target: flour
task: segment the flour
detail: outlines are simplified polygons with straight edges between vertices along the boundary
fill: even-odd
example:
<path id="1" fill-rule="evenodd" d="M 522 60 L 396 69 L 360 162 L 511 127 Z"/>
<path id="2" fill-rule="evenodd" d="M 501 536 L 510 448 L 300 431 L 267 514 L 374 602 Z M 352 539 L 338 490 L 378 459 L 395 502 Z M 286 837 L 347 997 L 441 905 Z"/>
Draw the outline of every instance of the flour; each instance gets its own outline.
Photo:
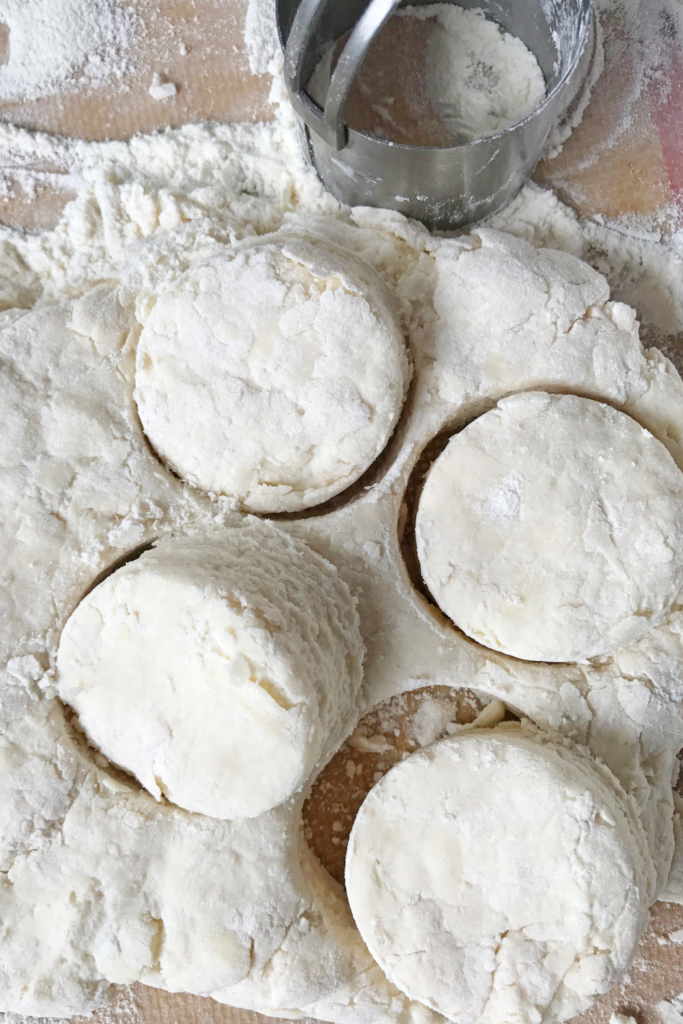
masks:
<path id="1" fill-rule="evenodd" d="M 635 308 L 642 323 L 655 331 L 655 336 L 677 334 L 683 331 L 683 235 L 680 230 L 666 235 L 659 229 L 646 223 L 631 222 L 611 223 L 599 218 L 583 221 L 551 191 L 529 182 L 519 195 L 503 210 L 493 216 L 488 223 L 538 245 L 565 251 L 584 259 L 608 279 L 614 298 Z"/>
<path id="2" fill-rule="evenodd" d="M 400 9 L 399 16 L 434 21 L 427 56 L 427 89 L 434 108 L 454 142 L 467 142 L 499 132 L 524 119 L 546 98 L 546 88 L 542 72 L 534 55 L 519 39 L 502 29 L 478 10 L 465 10 L 448 2 Z"/>
<path id="3" fill-rule="evenodd" d="M 628 216 L 612 222 L 602 217 L 582 220 L 552 192 L 529 183 L 511 204 L 492 218 L 493 225 L 541 245 L 574 253 L 602 272 L 609 282 L 613 297 L 632 306 L 651 337 L 659 338 L 667 353 L 677 358 L 675 342 L 666 348 L 666 337 L 683 333 L 683 240 L 680 204 L 659 212 L 656 216 Z M 664 103 L 681 78 L 675 61 L 680 61 L 683 20 L 681 5 L 673 0 L 597 0 L 596 9 L 604 27 L 602 31 L 609 65 L 618 71 L 622 93 L 613 105 L 614 114 L 584 153 L 580 170 L 589 171 L 643 118 L 643 104 Z M 562 182 L 571 199 L 583 200 L 578 186 Z"/>
<path id="4" fill-rule="evenodd" d="M 275 12 L 275 0 L 248 0 L 245 23 L 244 36 L 244 43 L 249 63 L 250 70 L 255 74 L 265 74 L 273 70 L 272 63 L 276 59 L 280 49 Z"/>
<path id="5" fill-rule="evenodd" d="M 661 1018 L 662 1024 L 679 1024 L 683 1019 L 683 992 L 682 994 L 670 1000 L 666 1000 L 660 1001 L 657 1005 L 657 1009 Z"/>
<path id="6" fill-rule="evenodd" d="M 148 90 L 150 96 L 156 100 L 164 100 L 169 99 L 177 94 L 177 86 L 172 81 L 162 81 L 160 73 L 155 73 L 151 84 Z"/>
<path id="7" fill-rule="evenodd" d="M 475 510 L 488 519 L 501 519 L 505 520 L 516 519 L 520 516 L 522 501 L 522 480 L 517 472 L 510 472 L 490 492 L 485 499 L 476 505 Z"/>
<path id="8" fill-rule="evenodd" d="M 145 1024 L 142 1012 L 137 994 L 131 989 L 123 989 L 116 1001 L 109 1005 L 100 1009 L 98 1013 L 98 1024 Z M 29 1020 L 22 1014 L 0 1012 L 0 1024 L 59 1024 L 63 1018 L 54 1018 L 42 1017 Z"/>
<path id="9" fill-rule="evenodd" d="M 683 34 L 683 12 L 677 0 L 596 0 L 594 7 L 603 27 L 606 62 L 618 72 L 620 98 L 610 108 L 613 117 L 604 121 L 599 136 L 593 139 L 583 158 L 583 167 L 596 163 L 636 125 L 643 115 L 643 108 L 638 106 L 649 94 L 656 104 L 665 104 L 669 97 L 675 97 L 679 72 L 677 66 L 680 57 Z"/>
<path id="10" fill-rule="evenodd" d="M 136 27 L 136 16 L 133 10 L 115 0 L 0 0 L 0 21 L 9 28 L 9 53 L 7 61 L 0 66 L 0 97 L 5 100 L 29 100 L 104 84 L 115 86 L 126 70 Z"/>

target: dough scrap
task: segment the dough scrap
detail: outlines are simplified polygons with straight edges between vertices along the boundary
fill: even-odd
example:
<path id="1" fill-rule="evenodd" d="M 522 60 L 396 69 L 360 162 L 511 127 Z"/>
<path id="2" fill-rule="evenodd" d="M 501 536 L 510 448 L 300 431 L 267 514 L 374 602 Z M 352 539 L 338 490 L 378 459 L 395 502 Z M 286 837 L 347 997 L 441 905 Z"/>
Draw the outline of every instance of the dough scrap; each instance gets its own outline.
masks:
<path id="1" fill-rule="evenodd" d="M 319 758 L 332 754 L 356 719 L 364 649 L 352 594 L 331 565 L 305 545 L 258 521 L 246 527 L 222 531 L 220 538 L 192 537 L 168 539 L 108 576 L 80 604 L 64 627 L 57 656 L 57 689 L 63 700 L 74 708 L 88 737 L 109 759 L 132 773 L 155 798 L 163 797 L 186 810 L 226 819 L 256 816 L 274 808 L 303 787 Z"/>
<path id="2" fill-rule="evenodd" d="M 433 743 L 394 767 L 369 793 L 354 824 L 347 852 L 346 881 L 351 909 L 365 942 L 390 979 L 409 995 L 456 1022 L 507 1024 L 510 1020 L 563 1021 L 586 1007 L 594 995 L 607 991 L 626 970 L 647 917 L 646 908 L 654 886 L 654 872 L 642 828 L 615 778 L 600 763 L 514 724 Z"/>
<path id="3" fill-rule="evenodd" d="M 488 228 L 478 228 L 475 235 L 440 241 L 434 255 L 437 278 L 433 296 L 436 317 L 430 342 L 435 361 L 427 387 L 453 408 L 453 418 L 462 424 L 511 392 L 546 389 L 571 392 L 611 404 L 628 412 L 666 446 L 683 470 L 683 385 L 677 369 L 657 348 L 642 349 L 635 311 L 623 303 L 610 301 L 607 279 L 570 253 L 535 247 L 523 240 Z"/>
<path id="4" fill-rule="evenodd" d="M 370 271 L 324 247 L 303 242 L 270 242 L 238 248 L 195 265 L 156 300 L 138 344 L 135 394 L 142 423 L 153 446 L 173 470 L 198 488 L 236 498 L 243 509 L 256 512 L 299 511 L 335 495 L 359 477 L 383 449 L 398 419 L 409 377 L 404 342 L 379 282 Z"/>
<path id="5" fill-rule="evenodd" d="M 523 659 L 555 662 L 584 660 L 619 650 L 665 618 L 683 584 L 683 476 L 662 444 L 624 413 L 585 398 L 532 392 L 508 398 L 455 435 L 429 472 L 417 511 L 416 536 L 422 573 L 439 606 L 469 636 L 494 649 Z"/>

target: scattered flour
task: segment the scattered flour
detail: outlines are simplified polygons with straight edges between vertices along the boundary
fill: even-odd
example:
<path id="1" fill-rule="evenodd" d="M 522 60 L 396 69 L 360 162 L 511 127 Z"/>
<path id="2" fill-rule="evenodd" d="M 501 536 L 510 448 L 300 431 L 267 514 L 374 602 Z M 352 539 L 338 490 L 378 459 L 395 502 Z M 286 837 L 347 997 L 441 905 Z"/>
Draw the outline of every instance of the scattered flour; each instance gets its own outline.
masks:
<path id="1" fill-rule="evenodd" d="M 97 1015 L 97 1024 L 146 1024 L 137 994 L 133 988 L 123 988 L 115 1000 L 107 1006 L 100 1008 Z M 29 1018 L 22 1014 L 0 1011 L 0 1024 L 63 1024 L 64 1018 L 47 1017 Z M 210 1020 L 201 1024 L 211 1024 Z"/>
<path id="2" fill-rule="evenodd" d="M 614 298 L 635 308 L 641 322 L 655 331 L 655 336 L 675 335 L 683 331 L 683 227 L 668 234 L 646 222 L 628 221 L 621 223 L 608 222 L 603 219 L 582 220 L 551 191 L 529 182 L 509 205 L 490 219 L 490 225 L 525 239 L 537 246 L 561 250 L 582 258 L 607 278 Z"/>
<path id="3" fill-rule="evenodd" d="M 592 136 L 590 150 L 585 153 L 583 166 L 588 167 L 598 160 L 636 126 L 644 114 L 638 103 L 654 88 L 660 105 L 670 97 L 676 97 L 680 81 L 679 65 L 683 38 L 683 8 L 678 0 L 595 0 L 595 9 L 602 23 L 606 64 L 615 69 L 619 82 L 619 100 L 612 104 L 613 117 L 604 123 L 601 132 Z"/>
<path id="4" fill-rule="evenodd" d="M 6 63 L 0 66 L 0 98 L 7 100 L 30 100 L 106 83 L 110 87 L 123 75 L 129 60 L 129 53 L 136 28 L 136 17 L 132 7 L 117 0 L 0 0 L 0 21 L 9 28 L 9 54 Z"/>

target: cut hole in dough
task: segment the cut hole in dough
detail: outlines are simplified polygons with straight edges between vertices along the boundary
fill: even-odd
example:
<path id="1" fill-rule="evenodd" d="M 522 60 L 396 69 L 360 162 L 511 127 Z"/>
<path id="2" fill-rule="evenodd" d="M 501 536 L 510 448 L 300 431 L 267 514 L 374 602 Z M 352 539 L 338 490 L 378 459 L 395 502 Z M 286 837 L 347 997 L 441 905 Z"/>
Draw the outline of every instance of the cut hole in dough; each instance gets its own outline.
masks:
<path id="1" fill-rule="evenodd" d="M 614 652 L 662 621 L 683 585 L 683 476 L 662 444 L 627 415 L 590 399 L 535 392 L 506 399 L 454 436 L 427 476 L 416 517 L 416 540 L 422 575 L 440 608 L 469 636 L 490 647 L 520 658 L 552 662 L 577 661 Z"/>
<path id="2" fill-rule="evenodd" d="M 382 451 L 398 420 L 409 377 L 405 345 L 378 279 L 358 262 L 303 242 L 270 242 L 242 248 L 195 265 L 158 299 L 141 334 L 137 354 L 135 393 L 142 424 L 155 450 L 179 476 L 203 490 L 234 497 L 245 510 L 263 513 L 299 511 L 334 496 L 358 478 Z"/>
<path id="3" fill-rule="evenodd" d="M 389 978 L 408 995 L 455 1021 L 507 1024 L 511 1021 L 563 1021 L 587 1006 L 593 995 L 607 991 L 626 970 L 647 916 L 646 908 L 653 895 L 654 873 L 643 830 L 614 777 L 597 762 L 512 723 L 443 740 L 412 755 L 391 770 L 370 793 L 356 818 L 347 853 L 346 884 L 351 907 L 363 939 Z"/>
<path id="4" fill-rule="evenodd" d="M 111 761 L 131 772 L 150 793 L 186 809 L 225 819 L 255 816 L 276 806 L 300 789 L 321 757 L 330 755 L 353 723 L 362 675 L 363 646 L 352 596 L 331 565 L 308 548 L 264 523 L 222 530 L 219 536 L 167 540 L 111 574 L 82 601 L 63 630 L 57 661 L 59 695 L 75 710 L 88 737 Z"/>
<path id="5" fill-rule="evenodd" d="M 303 808 L 304 833 L 310 847 L 322 865 L 339 884 L 344 885 L 344 865 L 348 839 L 357 813 L 364 799 L 379 779 L 408 753 L 476 722 L 479 727 L 492 717 L 513 717 L 498 699 L 488 702 L 470 689 L 438 685 L 410 691 L 383 701 L 362 718 L 354 731 L 316 777 Z"/>

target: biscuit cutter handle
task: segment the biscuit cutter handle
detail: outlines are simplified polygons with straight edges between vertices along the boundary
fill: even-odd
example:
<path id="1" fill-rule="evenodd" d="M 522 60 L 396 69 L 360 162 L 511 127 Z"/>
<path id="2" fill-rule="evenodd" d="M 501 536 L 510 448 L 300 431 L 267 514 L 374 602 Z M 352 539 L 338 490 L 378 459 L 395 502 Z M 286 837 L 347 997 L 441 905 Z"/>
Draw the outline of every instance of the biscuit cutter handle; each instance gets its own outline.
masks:
<path id="1" fill-rule="evenodd" d="M 341 0 L 302 0 L 297 10 L 286 44 L 284 69 L 287 88 L 292 105 L 309 129 L 324 139 L 330 146 L 339 151 L 345 148 L 348 138 L 344 117 L 344 107 L 354 80 L 376 35 L 402 0 L 370 0 L 352 32 L 340 56 L 329 85 L 324 110 L 319 107 L 306 92 L 302 83 L 302 74 L 308 50 L 313 41 L 317 28 L 326 9 Z"/>

